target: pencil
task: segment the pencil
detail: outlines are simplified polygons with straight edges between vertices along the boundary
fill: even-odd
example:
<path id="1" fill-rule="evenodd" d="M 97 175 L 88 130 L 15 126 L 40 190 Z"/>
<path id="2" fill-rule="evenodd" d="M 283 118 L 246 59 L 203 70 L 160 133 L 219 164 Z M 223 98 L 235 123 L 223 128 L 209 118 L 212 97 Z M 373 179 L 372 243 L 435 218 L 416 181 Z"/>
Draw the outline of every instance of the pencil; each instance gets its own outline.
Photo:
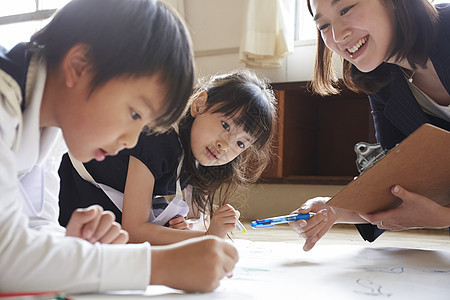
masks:
<path id="1" fill-rule="evenodd" d="M 236 225 L 237 229 L 243 233 L 245 233 L 243 234 L 247 233 L 247 231 L 243 224 L 238 220 L 237 219 Z"/>

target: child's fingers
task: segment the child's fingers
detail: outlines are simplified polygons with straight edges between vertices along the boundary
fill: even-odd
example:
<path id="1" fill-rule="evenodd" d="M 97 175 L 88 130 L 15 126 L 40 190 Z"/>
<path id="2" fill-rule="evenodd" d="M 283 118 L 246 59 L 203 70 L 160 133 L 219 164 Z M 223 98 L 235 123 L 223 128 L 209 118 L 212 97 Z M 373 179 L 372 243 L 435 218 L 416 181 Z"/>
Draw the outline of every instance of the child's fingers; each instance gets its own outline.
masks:
<path id="1" fill-rule="evenodd" d="M 173 217 L 170 221 L 169 219 L 169 225 L 172 225 L 170 226 L 185 222 L 185 220 L 183 216 L 179 216 L 174 218 Z"/>
<path id="2" fill-rule="evenodd" d="M 99 242 L 107 244 L 125 244 L 129 241 L 129 236 L 128 232 L 124 230 L 119 228 L 119 230 L 114 229 L 113 232 L 108 232 Z"/>
<path id="3" fill-rule="evenodd" d="M 226 204 L 217 209 L 214 213 L 219 213 L 230 212 L 234 213 L 235 210 L 234 209 L 230 204 Z"/>
<path id="4" fill-rule="evenodd" d="M 126 244 L 129 240 L 129 236 L 128 232 L 124 230 L 120 230 L 120 232 L 118 236 L 117 236 L 115 240 L 114 240 L 109 244 Z"/>
<path id="5" fill-rule="evenodd" d="M 100 220 L 103 209 L 101 206 L 96 205 L 95 207 L 94 205 L 95 216 L 89 222 L 85 222 L 85 223 L 82 228 L 81 233 L 81 238 L 88 240 L 92 239 L 95 233 L 98 223 Z"/>
<path id="6" fill-rule="evenodd" d="M 183 223 L 179 223 L 174 225 L 170 225 L 170 228 L 175 229 L 183 230 L 187 230 L 190 229 L 188 224 L 185 222 Z"/>
<path id="7" fill-rule="evenodd" d="M 228 264 L 230 267 L 226 273 L 226 274 L 232 271 L 233 268 L 235 264 L 239 259 L 239 256 L 236 248 L 232 245 L 228 243 L 225 243 L 224 248 L 223 250 L 227 258 L 228 257 L 230 259 Z"/>
<path id="8" fill-rule="evenodd" d="M 121 228 L 120 224 L 116 222 L 112 222 L 112 223 L 107 231 L 100 237 L 99 237 L 97 241 L 101 243 L 108 244 L 112 243 L 120 234 L 121 230 Z"/>
<path id="9" fill-rule="evenodd" d="M 92 230 L 93 234 L 91 238 L 87 240 L 93 243 L 97 241 L 103 236 L 107 233 L 115 219 L 115 215 L 112 212 L 108 211 L 104 211 L 96 218 L 85 226 L 86 230 Z"/>

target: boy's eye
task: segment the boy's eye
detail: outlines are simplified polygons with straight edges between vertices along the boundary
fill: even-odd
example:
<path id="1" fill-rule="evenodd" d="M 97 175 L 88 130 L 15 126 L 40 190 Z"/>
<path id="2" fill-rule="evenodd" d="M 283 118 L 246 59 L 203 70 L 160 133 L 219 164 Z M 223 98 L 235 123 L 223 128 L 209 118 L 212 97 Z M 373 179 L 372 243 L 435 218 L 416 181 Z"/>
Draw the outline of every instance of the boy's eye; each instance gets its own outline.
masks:
<path id="1" fill-rule="evenodd" d="M 345 15 L 351 8 L 353 8 L 354 5 L 350 5 L 352 6 L 345 7 L 345 8 L 341 10 L 340 15 L 341 16 Z"/>
<path id="2" fill-rule="evenodd" d="M 237 141 L 237 144 L 239 148 L 244 149 L 245 148 L 245 144 L 243 142 L 239 141 Z"/>
<path id="3" fill-rule="evenodd" d="M 131 112 L 131 116 L 133 120 L 137 120 L 142 118 L 141 117 L 136 111 L 132 110 Z"/>
<path id="4" fill-rule="evenodd" d="M 224 121 L 221 121 L 222 126 L 226 131 L 230 131 L 230 127 L 229 124 Z"/>

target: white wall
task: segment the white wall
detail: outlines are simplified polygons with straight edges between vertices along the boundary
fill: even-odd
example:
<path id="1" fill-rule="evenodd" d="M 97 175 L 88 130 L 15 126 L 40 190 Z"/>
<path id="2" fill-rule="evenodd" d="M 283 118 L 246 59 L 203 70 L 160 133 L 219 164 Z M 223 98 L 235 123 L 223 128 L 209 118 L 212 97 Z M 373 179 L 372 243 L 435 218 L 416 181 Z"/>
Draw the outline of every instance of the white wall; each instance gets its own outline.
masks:
<path id="1" fill-rule="evenodd" d="M 231 71 L 232 70 L 245 67 L 245 65 L 239 61 L 239 49 L 241 37 L 241 32 L 244 16 L 244 10 L 246 6 L 246 1 L 242 0 L 185 0 L 184 8 L 185 18 L 192 36 L 196 56 L 197 76 L 204 76 Z M 296 45 L 294 54 L 290 55 L 285 59 L 282 67 L 274 69 L 252 69 L 257 73 L 266 76 L 271 82 L 304 81 L 312 79 L 313 65 L 315 53 L 315 45 L 309 43 L 301 45 Z"/>

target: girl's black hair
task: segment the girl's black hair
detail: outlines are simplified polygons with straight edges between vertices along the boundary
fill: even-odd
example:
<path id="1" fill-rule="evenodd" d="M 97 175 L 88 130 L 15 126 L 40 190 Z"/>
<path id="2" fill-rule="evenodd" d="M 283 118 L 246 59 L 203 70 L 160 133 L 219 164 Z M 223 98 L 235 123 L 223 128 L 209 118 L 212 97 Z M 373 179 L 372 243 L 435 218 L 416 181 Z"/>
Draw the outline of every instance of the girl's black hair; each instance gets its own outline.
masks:
<path id="1" fill-rule="evenodd" d="M 392 58 L 396 61 L 406 59 L 413 70 L 419 66 L 424 68 L 435 45 L 437 38 L 437 29 L 439 17 L 438 13 L 434 6 L 427 0 L 384 0 L 387 6 L 390 1 L 394 10 L 395 22 L 394 42 L 391 48 L 390 53 L 388 58 Z M 360 71 L 352 64 L 346 60 L 343 60 L 343 81 L 348 88 L 356 92 L 363 92 L 367 94 L 374 94 L 387 85 L 391 80 L 391 70 L 387 63 L 383 63 L 373 71 L 365 73 Z M 318 32 L 318 39 L 313 82 L 312 84 L 314 91 L 322 95 L 335 94 L 340 91 L 336 88 L 337 79 L 332 64 L 332 51 L 326 47 L 321 37 L 320 32 Z M 306 0 L 310 14 L 312 15 L 312 10 L 310 4 L 310 0 Z"/>
<path id="2" fill-rule="evenodd" d="M 213 204 L 218 203 L 219 207 L 227 202 L 238 187 L 257 180 L 267 165 L 270 159 L 271 145 L 276 119 L 275 96 L 270 86 L 250 71 L 237 71 L 229 74 L 213 76 L 207 81 L 199 84 L 190 99 L 195 99 L 201 91 L 206 91 L 208 95 L 206 103 L 206 111 L 213 113 L 218 113 L 230 118 L 239 126 L 243 127 L 244 131 L 251 135 L 256 140 L 253 144 L 231 162 L 220 166 L 208 166 L 196 165 L 196 160 L 191 150 L 190 143 L 191 128 L 195 118 L 190 115 L 190 108 L 179 124 L 179 133 L 185 156 L 183 163 L 182 172 L 189 180 L 189 184 L 193 186 L 192 193 L 193 202 L 200 211 L 206 213 L 213 213 Z"/>
<path id="3" fill-rule="evenodd" d="M 159 117 L 152 125 L 156 128 L 166 129 L 178 120 L 183 113 L 192 90 L 194 79 L 193 57 L 190 36 L 183 22 L 173 10 L 160 2 L 155 0 L 72 0 L 57 13 L 47 26 L 32 36 L 30 42 L 40 48 L 49 68 L 56 67 L 71 48 L 77 44 L 85 44 L 89 46 L 88 58 L 94 74 L 91 85 L 93 90 L 116 77 L 137 77 L 158 75 L 162 84 L 166 84 L 166 113 Z"/>

